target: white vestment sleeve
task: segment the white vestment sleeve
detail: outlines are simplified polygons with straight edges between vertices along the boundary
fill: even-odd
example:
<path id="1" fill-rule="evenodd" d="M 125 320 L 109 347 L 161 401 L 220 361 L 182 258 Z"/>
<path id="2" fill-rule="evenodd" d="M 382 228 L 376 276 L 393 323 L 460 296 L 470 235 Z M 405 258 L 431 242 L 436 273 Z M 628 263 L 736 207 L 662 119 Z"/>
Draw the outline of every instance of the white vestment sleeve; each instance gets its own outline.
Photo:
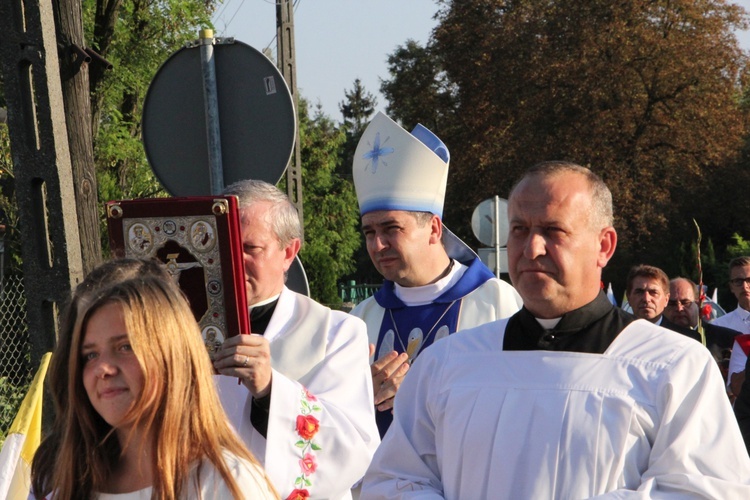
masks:
<path id="1" fill-rule="evenodd" d="M 344 320 L 333 326 L 329 334 L 325 359 L 299 382 L 273 369 L 272 390 L 264 467 L 283 498 L 295 489 L 307 489 L 311 498 L 348 498 L 350 489 L 363 475 L 379 442 L 379 436 L 375 423 L 372 388 L 368 358 L 368 349 L 365 325 L 359 320 L 344 314 Z"/>
<path id="2" fill-rule="evenodd" d="M 365 477 L 360 500 L 393 499 L 436 499 L 443 498 L 440 470 L 436 447 L 436 429 L 427 404 L 435 394 L 432 389 L 440 384 L 440 364 L 434 357 L 422 356 L 417 359 L 407 374 L 396 396 L 394 410 L 394 419 L 374 457 Z M 459 453 L 468 451 L 455 450 Z"/>
<path id="3" fill-rule="evenodd" d="M 737 341 L 736 340 L 733 344 L 731 355 L 728 368 L 727 382 L 730 383 L 732 374 L 741 372 L 745 370 L 745 366 L 747 361 L 747 356 Z"/>
<path id="4" fill-rule="evenodd" d="M 615 490 L 595 498 L 627 498 L 672 499 L 699 498 L 715 499 L 722 498 L 750 498 L 750 461 L 725 391 L 722 377 L 715 363 L 706 352 L 691 345 L 680 356 L 680 362 L 676 363 L 659 388 L 661 396 L 657 410 L 660 416 L 647 470 L 643 473 L 641 486 L 635 491 Z"/>

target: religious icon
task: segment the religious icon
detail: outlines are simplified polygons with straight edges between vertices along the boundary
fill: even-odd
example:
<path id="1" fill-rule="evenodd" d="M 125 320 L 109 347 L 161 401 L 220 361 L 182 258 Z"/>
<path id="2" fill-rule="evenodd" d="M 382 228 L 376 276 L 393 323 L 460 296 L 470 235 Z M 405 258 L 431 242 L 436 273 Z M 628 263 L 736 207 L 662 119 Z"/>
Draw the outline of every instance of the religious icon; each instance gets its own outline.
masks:
<path id="1" fill-rule="evenodd" d="M 131 226 L 128 232 L 129 244 L 132 250 L 139 254 L 146 253 L 150 250 L 152 243 L 152 237 L 149 228 L 139 222 Z"/>
<path id="2" fill-rule="evenodd" d="M 237 197 L 209 197 L 165 198 L 111 201 L 107 203 L 107 216 L 112 254 L 119 257 L 153 258 L 163 263 L 188 300 L 192 312 L 199 325 L 208 353 L 216 351 L 227 336 L 250 331 L 241 254 L 239 211 Z"/>
<path id="3" fill-rule="evenodd" d="M 205 221 L 199 220 L 192 225 L 191 232 L 191 239 L 193 247 L 197 250 L 203 252 L 212 248 L 215 241 L 214 229 L 208 224 Z"/>
<path id="4" fill-rule="evenodd" d="M 203 329 L 202 334 L 207 351 L 212 359 L 217 351 L 221 346 L 224 340 L 224 336 L 215 326 L 209 326 Z"/>

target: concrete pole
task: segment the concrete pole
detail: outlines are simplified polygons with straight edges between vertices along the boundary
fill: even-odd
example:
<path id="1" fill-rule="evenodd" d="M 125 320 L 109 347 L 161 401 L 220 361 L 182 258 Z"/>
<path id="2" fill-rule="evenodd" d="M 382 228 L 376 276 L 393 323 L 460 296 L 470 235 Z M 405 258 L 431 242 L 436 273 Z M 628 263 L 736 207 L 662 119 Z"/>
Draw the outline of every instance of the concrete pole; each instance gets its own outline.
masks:
<path id="1" fill-rule="evenodd" d="M 83 270 L 76 204 L 60 75 L 57 40 L 51 0 L 2 0 L 0 4 L 0 31 L 3 39 L 0 45 L 0 60 L 5 83 L 5 93 L 20 226 L 23 232 L 22 249 L 24 280 L 27 302 L 27 316 L 30 341 L 30 366 L 37 367 L 43 354 L 53 349 L 56 342 L 58 308 L 67 301 L 72 287 L 82 280 Z"/>

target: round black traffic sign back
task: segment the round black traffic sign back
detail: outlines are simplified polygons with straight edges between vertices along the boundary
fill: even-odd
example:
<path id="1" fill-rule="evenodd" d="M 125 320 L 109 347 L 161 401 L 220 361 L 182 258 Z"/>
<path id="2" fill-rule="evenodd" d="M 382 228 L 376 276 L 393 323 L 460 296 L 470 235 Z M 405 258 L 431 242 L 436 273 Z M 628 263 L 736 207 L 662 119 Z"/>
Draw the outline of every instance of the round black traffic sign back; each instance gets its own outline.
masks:
<path id="1" fill-rule="evenodd" d="M 224 185 L 243 179 L 257 179 L 276 184 L 281 179 L 292 153 L 296 132 L 295 110 L 290 92 L 280 73 L 273 63 L 260 52 L 246 44 L 236 41 L 232 43 L 213 45 L 218 100 Z M 142 122 L 143 141 L 147 157 L 152 169 L 167 191 L 174 196 L 195 196 L 211 194 L 200 48 L 196 46 L 179 50 L 162 65 L 151 83 L 145 100 Z"/>

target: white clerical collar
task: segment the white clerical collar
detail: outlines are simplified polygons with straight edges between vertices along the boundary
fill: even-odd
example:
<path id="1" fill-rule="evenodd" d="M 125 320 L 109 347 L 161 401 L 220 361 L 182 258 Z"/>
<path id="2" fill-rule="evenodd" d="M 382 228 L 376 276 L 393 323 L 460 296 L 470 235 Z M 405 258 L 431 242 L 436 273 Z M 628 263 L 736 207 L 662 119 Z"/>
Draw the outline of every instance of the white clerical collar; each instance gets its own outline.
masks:
<path id="1" fill-rule="evenodd" d="M 263 306 L 271 303 L 276 300 L 280 297 L 280 293 L 269 298 L 253 304 L 254 305 L 248 306 L 248 312 L 257 307 Z"/>
<path id="2" fill-rule="evenodd" d="M 455 285 L 460 279 L 466 271 L 468 267 L 453 259 L 453 264 L 452 268 L 447 275 L 436 282 L 427 285 L 414 287 L 404 287 L 394 283 L 394 292 L 397 297 L 408 306 L 418 306 L 432 303 L 438 297 L 446 290 Z"/>
<path id="3" fill-rule="evenodd" d="M 559 317 L 557 318 L 547 319 L 535 318 L 538 323 L 546 330 L 550 330 L 556 327 L 556 326 L 560 321 L 563 318 Z"/>

